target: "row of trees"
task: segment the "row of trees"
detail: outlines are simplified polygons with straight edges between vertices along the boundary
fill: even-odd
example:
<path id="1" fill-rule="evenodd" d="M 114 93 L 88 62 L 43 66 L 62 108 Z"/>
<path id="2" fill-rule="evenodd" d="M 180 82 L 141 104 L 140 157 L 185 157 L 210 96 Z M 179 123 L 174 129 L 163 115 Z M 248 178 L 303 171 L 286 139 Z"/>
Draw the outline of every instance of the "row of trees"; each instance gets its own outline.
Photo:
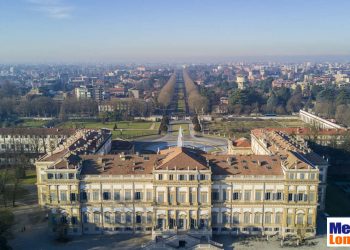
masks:
<path id="1" fill-rule="evenodd" d="M 272 89 L 269 93 L 265 93 L 262 89 L 256 88 L 250 88 L 242 90 L 238 89 L 232 91 L 229 100 L 229 112 L 237 114 L 264 113 L 269 113 L 284 114 L 291 113 L 299 111 L 303 104 L 303 98 L 301 88 L 297 87 L 294 91 L 288 88 Z"/>
<path id="2" fill-rule="evenodd" d="M 133 117 L 138 116 L 148 116 L 152 114 L 154 110 L 155 105 L 153 102 L 149 101 L 147 102 L 143 100 L 123 98 L 124 99 L 116 99 L 111 102 L 112 110 L 114 111 L 102 112 L 100 115 L 103 121 L 109 120 L 110 121 L 127 120 L 131 120 Z"/>
<path id="3" fill-rule="evenodd" d="M 201 95 L 199 91 L 197 86 L 196 86 L 186 70 L 184 68 L 183 72 L 183 76 L 185 84 L 186 94 L 190 111 L 190 112 L 197 113 L 202 111 L 207 112 L 208 110 L 208 101 L 206 97 Z"/>
<path id="4" fill-rule="evenodd" d="M 167 83 L 164 85 L 160 92 L 158 96 L 158 102 L 162 108 L 166 108 L 171 104 L 173 97 L 175 88 L 176 80 L 176 75 L 175 73 L 171 75 L 171 76 Z"/>
<path id="5" fill-rule="evenodd" d="M 314 109 L 317 114 L 327 118 L 335 118 L 338 122 L 348 126 L 350 126 L 350 90 L 347 89 L 323 88 L 321 88 L 316 96 L 316 100 Z"/>

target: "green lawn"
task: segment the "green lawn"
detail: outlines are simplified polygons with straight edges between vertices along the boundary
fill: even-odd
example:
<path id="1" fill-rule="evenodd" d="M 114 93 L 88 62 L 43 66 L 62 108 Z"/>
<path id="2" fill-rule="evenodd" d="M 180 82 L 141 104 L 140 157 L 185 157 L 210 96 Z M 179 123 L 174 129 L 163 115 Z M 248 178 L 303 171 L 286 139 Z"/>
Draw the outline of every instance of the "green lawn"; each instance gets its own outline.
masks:
<path id="1" fill-rule="evenodd" d="M 22 179 L 21 183 L 24 184 L 33 185 L 35 184 L 37 179 L 36 172 L 35 170 L 26 170 L 26 175 L 24 179 Z"/>
<path id="2" fill-rule="evenodd" d="M 19 127 L 30 127 L 37 128 L 42 127 L 47 124 L 48 121 L 42 120 L 35 120 L 30 119 L 26 120 L 22 120 L 24 121 L 16 125 Z"/>
<path id="3" fill-rule="evenodd" d="M 121 130 L 117 129 L 117 130 L 112 131 L 113 139 L 119 138 L 126 139 L 131 139 L 139 137 L 147 136 L 152 135 L 156 135 L 158 134 L 158 130 Z"/>
<path id="4" fill-rule="evenodd" d="M 133 121 L 133 122 L 124 121 L 116 122 L 104 122 L 106 123 L 98 122 L 83 122 L 67 121 L 69 122 L 62 123 L 58 126 L 60 127 L 71 128 L 81 127 L 88 128 L 106 128 L 113 129 L 115 124 L 117 125 L 117 129 L 142 129 L 140 130 L 146 129 L 150 129 L 153 123 L 154 122 L 147 122 L 149 121 L 143 122 L 144 121 L 137 122 Z M 159 126 L 159 122 L 155 122 L 155 128 L 156 130 Z"/>
<path id="5" fill-rule="evenodd" d="M 180 128 L 180 126 L 182 127 L 183 131 L 183 135 L 188 135 L 189 133 L 189 128 L 188 124 L 176 124 L 171 126 L 172 128 L 172 132 L 177 134 Z"/>
<path id="6" fill-rule="evenodd" d="M 20 183 L 23 184 L 30 185 L 34 185 L 36 182 L 36 171 L 32 169 L 27 169 L 26 171 L 25 169 L 26 175 L 23 179 L 21 179 Z M 9 169 L 8 175 L 12 178 L 14 175 L 14 171 L 11 169 Z M 1 169 L 0 172 L 2 174 L 1 172 L 4 172 L 5 170 L 6 169 Z"/>

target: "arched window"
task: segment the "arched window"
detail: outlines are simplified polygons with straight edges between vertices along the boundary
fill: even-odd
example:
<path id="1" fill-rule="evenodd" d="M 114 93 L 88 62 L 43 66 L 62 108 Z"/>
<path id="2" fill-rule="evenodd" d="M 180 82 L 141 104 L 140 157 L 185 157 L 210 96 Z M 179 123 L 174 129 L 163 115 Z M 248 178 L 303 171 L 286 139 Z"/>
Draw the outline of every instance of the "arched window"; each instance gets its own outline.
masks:
<path id="1" fill-rule="evenodd" d="M 299 225 L 303 225 L 304 214 L 303 213 L 299 213 L 298 215 L 297 213 L 297 217 L 296 224 Z"/>
<path id="2" fill-rule="evenodd" d="M 104 222 L 110 224 L 111 222 L 111 213 L 109 212 L 105 212 L 104 215 Z"/>
<path id="3" fill-rule="evenodd" d="M 262 214 L 258 212 L 254 214 L 254 224 L 261 224 L 261 220 Z"/>
<path id="4" fill-rule="evenodd" d="M 271 212 L 267 212 L 266 214 L 265 212 L 265 220 L 264 220 L 266 224 L 271 224 Z"/>
<path id="5" fill-rule="evenodd" d="M 121 213 L 119 212 L 115 212 L 115 223 L 119 224 L 120 222 L 121 224 Z"/>
<path id="6" fill-rule="evenodd" d="M 127 211 L 126 216 L 125 218 L 127 219 L 125 219 L 126 223 L 132 223 L 132 217 L 130 212 L 128 212 Z"/>
<path id="7" fill-rule="evenodd" d="M 282 220 L 282 213 L 281 212 L 277 212 L 275 215 L 275 224 L 280 224 Z"/>
<path id="8" fill-rule="evenodd" d="M 96 212 L 94 214 L 94 222 L 95 224 L 99 224 L 100 222 L 100 213 Z"/>
<path id="9" fill-rule="evenodd" d="M 245 212 L 244 215 L 244 222 L 245 224 L 249 224 L 250 222 L 250 213 L 249 212 Z"/>
<path id="10" fill-rule="evenodd" d="M 236 212 L 234 213 L 233 214 L 233 223 L 235 224 L 239 224 L 240 222 L 240 213 Z"/>
<path id="11" fill-rule="evenodd" d="M 152 212 L 148 212 L 147 215 L 147 223 L 151 224 L 153 220 L 153 213 Z"/>

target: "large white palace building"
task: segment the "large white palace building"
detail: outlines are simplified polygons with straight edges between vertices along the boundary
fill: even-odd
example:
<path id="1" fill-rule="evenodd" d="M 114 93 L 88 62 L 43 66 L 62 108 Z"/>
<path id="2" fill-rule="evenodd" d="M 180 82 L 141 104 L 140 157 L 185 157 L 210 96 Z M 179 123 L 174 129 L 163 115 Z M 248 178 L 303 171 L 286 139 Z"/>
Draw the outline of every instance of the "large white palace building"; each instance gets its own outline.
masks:
<path id="1" fill-rule="evenodd" d="M 69 138 L 56 150 L 44 156 L 36 162 L 38 194 L 39 204 L 51 210 L 49 221 L 54 231 L 57 224 L 63 221 L 67 224 L 67 234 L 132 233 L 148 233 L 154 236 L 168 236 L 184 233 L 190 235 L 210 238 L 214 234 L 262 234 L 286 236 L 293 235 L 314 236 L 316 232 L 316 217 L 319 204 L 323 204 L 323 198 L 319 199 L 319 186 L 324 184 L 328 163 L 315 164 L 304 155 L 311 152 L 306 146 L 282 148 L 280 140 L 273 145 L 273 141 L 281 137 L 285 138 L 283 134 L 276 135 L 272 138 L 260 131 L 252 131 L 252 153 L 227 155 L 211 154 L 195 149 L 183 147 L 179 137 L 179 146 L 160 151 L 156 154 L 110 154 L 111 135 L 106 131 L 82 130 Z M 325 196 L 322 190 L 321 197 Z"/>

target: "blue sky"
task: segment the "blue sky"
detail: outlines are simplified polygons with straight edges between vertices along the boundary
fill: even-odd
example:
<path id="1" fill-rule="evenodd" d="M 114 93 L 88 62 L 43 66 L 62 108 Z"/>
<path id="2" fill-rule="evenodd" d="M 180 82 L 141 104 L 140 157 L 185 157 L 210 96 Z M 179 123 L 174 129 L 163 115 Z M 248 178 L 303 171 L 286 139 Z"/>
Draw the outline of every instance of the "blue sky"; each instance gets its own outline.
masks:
<path id="1" fill-rule="evenodd" d="M 72 62 L 163 61 L 219 60 L 225 58 L 249 58 L 295 56 L 350 56 L 350 35 L 348 31 L 350 23 L 350 1 L 344 0 L 185 0 L 0 0 L 0 62 Z"/>

